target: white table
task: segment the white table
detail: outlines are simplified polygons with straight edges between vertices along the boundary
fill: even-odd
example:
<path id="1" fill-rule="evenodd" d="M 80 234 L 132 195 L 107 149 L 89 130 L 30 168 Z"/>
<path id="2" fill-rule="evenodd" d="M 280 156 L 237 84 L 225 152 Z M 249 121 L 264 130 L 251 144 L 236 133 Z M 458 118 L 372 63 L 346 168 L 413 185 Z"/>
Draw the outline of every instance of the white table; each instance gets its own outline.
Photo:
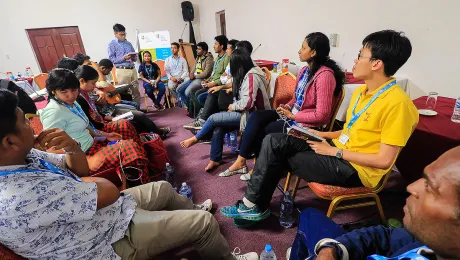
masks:
<path id="1" fill-rule="evenodd" d="M 345 93 L 344 99 L 343 101 L 336 116 L 336 119 L 343 122 L 346 120 L 346 113 L 349 106 L 351 102 L 351 98 L 353 93 L 356 88 L 362 85 L 363 84 L 346 84 L 344 85 Z M 397 84 L 405 91 L 407 91 L 407 88 L 408 80 L 403 78 L 396 78 L 397 80 Z"/>

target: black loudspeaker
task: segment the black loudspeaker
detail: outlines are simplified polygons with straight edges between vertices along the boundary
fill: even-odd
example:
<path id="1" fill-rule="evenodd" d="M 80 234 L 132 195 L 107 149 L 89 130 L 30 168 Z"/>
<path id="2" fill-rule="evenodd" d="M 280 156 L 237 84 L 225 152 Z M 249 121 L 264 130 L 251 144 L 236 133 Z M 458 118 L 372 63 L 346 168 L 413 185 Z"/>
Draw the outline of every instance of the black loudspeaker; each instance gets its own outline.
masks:
<path id="1" fill-rule="evenodd" d="M 193 21 L 194 19 L 194 11 L 192 3 L 189 1 L 185 1 L 181 3 L 183 17 L 184 21 Z"/>

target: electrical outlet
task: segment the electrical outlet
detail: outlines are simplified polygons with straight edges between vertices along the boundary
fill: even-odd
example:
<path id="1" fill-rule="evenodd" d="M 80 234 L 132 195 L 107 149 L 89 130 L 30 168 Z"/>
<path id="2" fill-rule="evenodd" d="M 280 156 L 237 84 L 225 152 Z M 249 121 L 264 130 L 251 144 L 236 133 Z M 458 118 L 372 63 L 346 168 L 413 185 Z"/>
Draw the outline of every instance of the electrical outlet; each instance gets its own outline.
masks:
<path id="1" fill-rule="evenodd" d="M 333 47 L 337 47 L 338 43 L 338 34 L 336 33 L 332 33 L 334 34 L 330 34 L 330 45 Z"/>

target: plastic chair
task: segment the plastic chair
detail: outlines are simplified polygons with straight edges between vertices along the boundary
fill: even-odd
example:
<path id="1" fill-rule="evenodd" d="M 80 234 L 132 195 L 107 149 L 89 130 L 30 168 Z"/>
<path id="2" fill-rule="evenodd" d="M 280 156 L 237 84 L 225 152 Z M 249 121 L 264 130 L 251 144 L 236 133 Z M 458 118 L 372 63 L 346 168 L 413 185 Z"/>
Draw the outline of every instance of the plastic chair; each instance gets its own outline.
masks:
<path id="1" fill-rule="evenodd" d="M 153 62 L 155 63 L 159 66 L 161 73 L 161 82 L 163 82 L 164 83 L 166 87 L 168 86 L 168 80 L 167 75 L 164 68 L 165 66 L 165 61 L 163 60 L 157 60 Z M 169 104 L 168 105 L 168 107 L 175 107 L 175 102 L 171 102 L 171 101 L 173 98 L 170 93 L 168 88 L 167 88 L 165 94 L 165 103 Z"/>
<path id="2" fill-rule="evenodd" d="M 35 76 L 33 79 L 36 85 L 41 89 L 45 89 L 46 87 L 46 81 L 48 78 L 48 73 L 42 73 L 40 74 Z"/>
<path id="3" fill-rule="evenodd" d="M 276 109 L 279 105 L 288 103 L 292 98 L 293 98 L 296 86 L 296 76 L 290 72 L 286 72 L 281 74 L 276 78 L 274 93 L 273 97 L 272 108 Z"/>

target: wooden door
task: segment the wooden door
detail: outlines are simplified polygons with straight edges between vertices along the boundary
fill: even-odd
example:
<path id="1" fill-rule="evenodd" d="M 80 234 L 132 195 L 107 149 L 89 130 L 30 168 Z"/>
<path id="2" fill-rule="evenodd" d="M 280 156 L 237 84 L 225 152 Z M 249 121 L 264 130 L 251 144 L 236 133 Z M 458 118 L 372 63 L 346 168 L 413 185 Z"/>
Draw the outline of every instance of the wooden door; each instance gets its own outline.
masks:
<path id="1" fill-rule="evenodd" d="M 85 53 L 85 51 L 79 31 L 78 27 L 72 27 L 46 28 L 36 29 L 26 29 L 32 47 L 38 63 L 42 72 L 47 72 L 55 68 L 59 59 L 63 57 L 71 57 L 78 52 Z"/>
<path id="2" fill-rule="evenodd" d="M 220 13 L 220 22 L 221 30 L 221 34 L 226 36 L 226 25 L 225 12 L 221 12 L 223 13 Z"/>

